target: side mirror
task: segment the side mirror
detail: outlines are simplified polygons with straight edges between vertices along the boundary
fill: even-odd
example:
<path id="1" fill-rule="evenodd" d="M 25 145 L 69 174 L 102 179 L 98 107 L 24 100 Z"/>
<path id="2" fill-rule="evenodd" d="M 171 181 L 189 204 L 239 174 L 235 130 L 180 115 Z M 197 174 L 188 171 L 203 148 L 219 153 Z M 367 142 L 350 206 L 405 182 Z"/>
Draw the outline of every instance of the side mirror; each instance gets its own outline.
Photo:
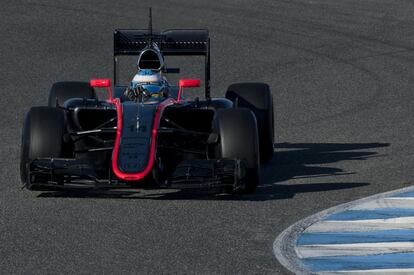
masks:
<path id="1" fill-rule="evenodd" d="M 112 96 L 111 81 L 110 79 L 91 79 L 90 82 L 90 86 L 96 88 L 107 88 L 108 94 L 108 99 L 111 100 L 112 100 Z"/>
<path id="2" fill-rule="evenodd" d="M 177 98 L 177 101 L 180 101 L 183 88 L 193 88 L 200 87 L 201 81 L 198 79 L 181 79 L 179 82 L 179 90 Z"/>
<path id="3" fill-rule="evenodd" d="M 200 87 L 201 81 L 198 79 L 181 79 L 179 82 L 180 89 L 181 88 L 185 88 Z"/>
<path id="4" fill-rule="evenodd" d="M 110 87 L 111 83 L 110 79 L 91 79 L 90 82 L 90 86 L 95 87 Z"/>

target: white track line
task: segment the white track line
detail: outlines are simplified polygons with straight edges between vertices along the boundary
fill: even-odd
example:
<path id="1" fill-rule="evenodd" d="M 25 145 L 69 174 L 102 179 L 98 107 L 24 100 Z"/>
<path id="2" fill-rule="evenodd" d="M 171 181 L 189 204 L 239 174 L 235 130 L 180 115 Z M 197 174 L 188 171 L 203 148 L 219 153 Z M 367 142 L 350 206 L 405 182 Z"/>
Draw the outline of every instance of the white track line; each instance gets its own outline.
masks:
<path id="1" fill-rule="evenodd" d="M 362 270 L 354 270 L 338 271 L 334 271 L 318 272 L 318 274 L 325 275 L 335 275 L 352 274 L 359 275 L 366 274 L 385 275 L 410 274 L 414 274 L 414 268 L 408 268 L 406 269 L 382 269 Z"/>
<path id="2" fill-rule="evenodd" d="M 314 224 L 307 228 L 304 232 L 308 233 L 321 232 L 361 232 L 365 231 L 386 230 L 414 229 L 414 217 L 401 217 L 399 218 L 381 219 L 359 220 L 333 221 L 324 221 L 318 222 Z"/>
<path id="3" fill-rule="evenodd" d="M 385 242 L 381 243 L 363 243 L 341 244 L 324 244 L 302 245 L 296 247 L 296 252 L 299 258 L 321 257 L 330 256 L 362 256 L 383 254 L 398 253 L 405 253 L 414 252 L 414 242 Z"/>
<path id="4" fill-rule="evenodd" d="M 407 208 L 411 209 L 414 208 L 414 198 L 412 197 L 390 197 L 388 198 L 381 198 L 373 201 L 360 204 L 350 208 L 350 210 L 372 210 L 386 208 Z"/>

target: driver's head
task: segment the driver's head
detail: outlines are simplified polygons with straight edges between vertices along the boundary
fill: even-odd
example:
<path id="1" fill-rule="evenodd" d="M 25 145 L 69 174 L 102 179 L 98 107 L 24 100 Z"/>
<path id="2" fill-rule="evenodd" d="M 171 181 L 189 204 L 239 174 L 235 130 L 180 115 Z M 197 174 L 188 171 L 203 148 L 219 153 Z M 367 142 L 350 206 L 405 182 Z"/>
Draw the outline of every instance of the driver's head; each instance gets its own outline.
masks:
<path id="1" fill-rule="evenodd" d="M 150 83 L 159 84 L 164 81 L 160 71 L 153 70 L 149 69 L 139 69 L 137 73 L 132 80 L 132 83 Z"/>
<path id="2" fill-rule="evenodd" d="M 127 90 L 127 96 L 130 100 L 141 101 L 146 101 L 151 98 L 153 99 L 167 96 L 166 95 L 166 90 L 165 88 L 167 84 L 165 79 L 162 75 L 160 71 L 153 70 L 147 69 L 142 69 L 144 70 L 139 70 L 132 80 L 130 86 Z"/>
<path id="3" fill-rule="evenodd" d="M 164 78 L 162 77 L 161 72 L 147 69 L 143 69 L 145 70 L 139 70 L 135 76 L 134 77 L 131 83 L 131 88 L 135 89 L 137 88 L 141 88 L 141 89 L 146 91 L 150 94 L 154 94 L 154 95 L 159 93 L 163 90 L 165 82 Z"/>

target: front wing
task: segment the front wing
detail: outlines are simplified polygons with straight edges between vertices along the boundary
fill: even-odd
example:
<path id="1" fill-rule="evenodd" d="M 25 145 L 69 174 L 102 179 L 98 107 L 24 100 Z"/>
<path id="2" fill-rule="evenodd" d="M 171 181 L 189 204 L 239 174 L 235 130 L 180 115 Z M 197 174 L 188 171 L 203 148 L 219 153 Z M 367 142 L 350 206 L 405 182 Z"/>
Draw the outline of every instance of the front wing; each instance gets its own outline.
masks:
<path id="1" fill-rule="evenodd" d="M 130 187 L 132 182 L 125 182 L 121 181 L 115 177 L 109 168 L 107 179 L 100 179 L 98 178 L 94 168 L 87 162 L 82 160 L 62 158 L 40 158 L 32 161 L 28 164 L 28 177 L 26 183 L 27 187 L 36 186 L 51 186 L 55 187 L 76 186 L 90 186 L 96 188 L 109 188 Z M 176 189 L 195 188 L 223 188 L 230 187 L 234 190 L 241 188 L 241 181 L 245 174 L 245 170 L 241 161 L 237 159 L 222 159 L 216 160 L 195 159 L 191 160 L 185 160 L 178 165 L 172 175 L 157 187 L 162 188 L 172 188 Z"/>

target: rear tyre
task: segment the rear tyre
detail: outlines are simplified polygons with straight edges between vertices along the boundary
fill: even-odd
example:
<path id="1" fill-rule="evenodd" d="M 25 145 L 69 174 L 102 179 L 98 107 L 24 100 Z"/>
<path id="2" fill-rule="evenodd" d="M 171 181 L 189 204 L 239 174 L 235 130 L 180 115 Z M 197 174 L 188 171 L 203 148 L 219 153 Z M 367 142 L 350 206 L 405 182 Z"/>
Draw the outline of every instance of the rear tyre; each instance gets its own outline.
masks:
<path id="1" fill-rule="evenodd" d="M 243 193 L 252 193 L 256 188 L 260 179 L 260 159 L 257 124 L 254 114 L 250 110 L 243 108 L 234 109 L 233 107 L 229 109 L 221 109 L 217 111 L 214 121 L 214 130 L 219 136 L 219 143 L 216 149 L 216 157 L 221 158 L 240 159 L 245 166 L 246 170 L 246 174 L 243 180 L 244 185 L 241 191 Z"/>
<path id="2" fill-rule="evenodd" d="M 64 153 L 64 142 L 63 138 L 65 130 L 65 124 L 64 111 L 58 108 L 44 107 L 32 107 L 26 116 L 23 128 L 22 135 L 21 150 L 20 169 L 21 181 L 25 184 L 27 184 L 28 171 L 28 167 L 27 167 L 31 160 L 43 157 L 55 157 L 53 158 L 63 157 Z M 26 186 L 31 190 L 32 186 Z"/>
<path id="3" fill-rule="evenodd" d="M 71 98 L 77 98 L 96 99 L 96 96 L 94 88 L 90 86 L 90 84 L 86 82 L 72 82 L 66 81 L 68 82 L 58 82 L 53 85 L 50 91 L 48 102 L 48 107 L 57 107 L 57 104 L 63 106 L 65 101 Z"/>
<path id="4" fill-rule="evenodd" d="M 227 91 L 225 97 L 234 103 L 236 107 L 241 107 L 250 109 L 256 117 L 258 128 L 259 140 L 259 144 L 261 160 L 263 163 L 271 160 L 274 152 L 274 124 L 273 103 L 272 94 L 268 85 L 264 83 L 237 83 L 229 86 Z"/>

